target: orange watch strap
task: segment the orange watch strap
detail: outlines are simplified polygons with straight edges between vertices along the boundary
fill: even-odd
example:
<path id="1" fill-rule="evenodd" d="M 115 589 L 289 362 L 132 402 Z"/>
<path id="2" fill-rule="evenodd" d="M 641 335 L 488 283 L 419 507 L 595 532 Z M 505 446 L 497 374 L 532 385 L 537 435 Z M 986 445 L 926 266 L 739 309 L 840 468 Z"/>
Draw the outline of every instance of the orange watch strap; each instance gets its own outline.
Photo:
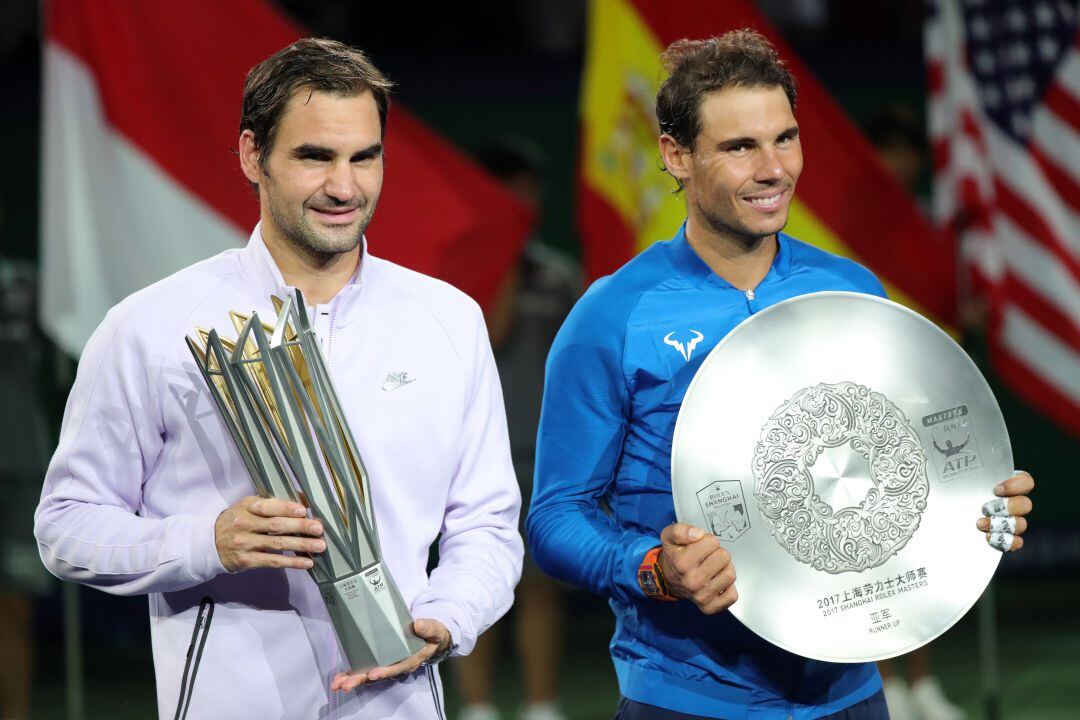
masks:
<path id="1" fill-rule="evenodd" d="M 663 546 L 658 546 L 648 551 L 639 567 L 638 576 L 639 585 L 646 596 L 656 600 L 665 601 L 677 601 L 678 598 L 670 594 L 670 590 L 660 564 L 659 557 Z"/>

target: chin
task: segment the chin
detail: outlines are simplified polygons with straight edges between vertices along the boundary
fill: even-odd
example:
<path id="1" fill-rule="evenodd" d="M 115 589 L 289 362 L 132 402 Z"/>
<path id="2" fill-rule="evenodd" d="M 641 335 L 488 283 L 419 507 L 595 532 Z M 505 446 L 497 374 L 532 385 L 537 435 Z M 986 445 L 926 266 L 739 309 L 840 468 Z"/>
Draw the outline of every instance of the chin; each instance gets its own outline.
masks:
<path id="1" fill-rule="evenodd" d="M 788 222 L 788 214 L 785 212 L 782 217 L 771 218 L 766 222 L 759 223 L 756 227 L 751 228 L 752 234 L 758 237 L 763 238 L 773 235 L 783 230 L 786 226 Z"/>
<path id="2" fill-rule="evenodd" d="M 355 250 L 360 243 L 360 235 L 345 241 L 344 240 L 325 244 L 323 252 L 330 254 L 343 254 Z"/>
<path id="3" fill-rule="evenodd" d="M 327 255 L 347 253 L 355 249 L 360 242 L 363 233 L 350 233 L 347 237 L 339 235 L 331 235 L 319 233 L 306 236 L 303 240 L 303 244 L 313 251 L 318 253 Z"/>

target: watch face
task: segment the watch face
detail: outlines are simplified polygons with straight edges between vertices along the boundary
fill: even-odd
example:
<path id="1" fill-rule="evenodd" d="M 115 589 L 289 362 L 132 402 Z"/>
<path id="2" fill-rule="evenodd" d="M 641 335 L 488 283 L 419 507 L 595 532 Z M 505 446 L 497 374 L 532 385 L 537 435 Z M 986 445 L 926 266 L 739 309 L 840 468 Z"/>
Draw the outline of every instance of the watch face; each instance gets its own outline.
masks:
<path id="1" fill-rule="evenodd" d="M 639 580 L 646 594 L 659 594 L 660 592 L 655 576 L 652 572 L 644 571 L 639 574 Z"/>

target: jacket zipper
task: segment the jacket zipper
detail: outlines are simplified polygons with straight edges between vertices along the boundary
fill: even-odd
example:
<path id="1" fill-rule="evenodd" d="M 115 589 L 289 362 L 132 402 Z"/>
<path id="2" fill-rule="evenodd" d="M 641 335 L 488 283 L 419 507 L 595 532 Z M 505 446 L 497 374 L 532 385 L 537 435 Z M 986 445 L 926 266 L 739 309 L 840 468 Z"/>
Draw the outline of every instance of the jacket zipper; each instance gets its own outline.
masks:
<path id="1" fill-rule="evenodd" d="M 325 359 L 328 371 L 330 368 L 331 360 L 330 358 L 334 333 L 341 305 L 343 304 L 344 298 L 339 296 L 334 303 L 331 313 L 326 343 Z M 346 293 L 351 292 L 347 288 Z"/>
<path id="2" fill-rule="evenodd" d="M 328 682 L 332 682 L 334 674 L 336 675 L 339 662 L 337 655 L 337 642 L 335 632 L 331 623 L 329 630 L 330 662 L 331 671 L 332 675 Z M 337 713 L 338 705 L 336 692 L 331 692 L 329 699 L 329 716 L 328 720 L 337 720 Z"/>
<path id="3" fill-rule="evenodd" d="M 335 301 L 331 312 L 325 347 L 324 358 L 328 374 L 331 369 L 331 353 L 333 337 L 339 310 L 343 299 L 339 296 Z M 337 655 L 337 639 L 331 623 L 329 638 L 330 643 L 331 667 L 336 669 L 340 661 Z M 331 698 L 329 720 L 337 720 L 337 694 L 333 693 Z"/>

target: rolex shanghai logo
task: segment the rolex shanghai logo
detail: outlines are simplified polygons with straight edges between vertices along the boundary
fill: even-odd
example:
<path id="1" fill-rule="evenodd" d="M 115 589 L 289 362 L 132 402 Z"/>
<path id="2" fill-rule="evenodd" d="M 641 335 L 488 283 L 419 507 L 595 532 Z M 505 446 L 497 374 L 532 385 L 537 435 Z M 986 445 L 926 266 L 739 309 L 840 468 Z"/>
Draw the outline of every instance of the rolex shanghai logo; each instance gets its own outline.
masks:
<path id="1" fill-rule="evenodd" d="M 749 529 L 750 525 L 741 485 L 738 480 L 724 480 L 713 482 L 696 493 L 709 531 L 719 539 L 728 542 L 734 541 Z"/>
<path id="2" fill-rule="evenodd" d="M 703 334 L 696 330 L 691 330 L 688 336 L 684 333 L 679 333 L 675 331 L 669 332 L 663 339 L 664 343 L 674 348 L 683 358 L 685 362 L 689 362 L 694 350 L 697 346 L 704 338 Z"/>

